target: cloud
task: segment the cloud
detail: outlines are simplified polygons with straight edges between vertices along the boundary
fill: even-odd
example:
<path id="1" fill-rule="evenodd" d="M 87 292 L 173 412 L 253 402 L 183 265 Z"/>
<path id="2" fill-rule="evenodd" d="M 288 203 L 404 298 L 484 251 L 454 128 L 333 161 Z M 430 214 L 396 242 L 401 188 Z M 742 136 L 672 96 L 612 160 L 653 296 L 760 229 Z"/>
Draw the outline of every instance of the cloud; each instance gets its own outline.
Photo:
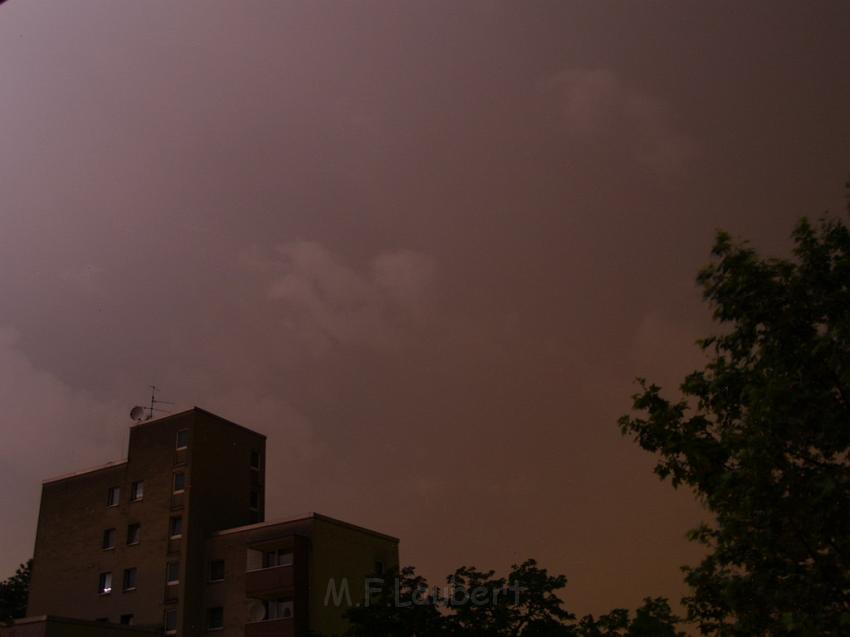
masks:
<path id="1" fill-rule="evenodd" d="M 125 423 L 115 421 L 115 415 L 126 412 L 116 405 L 100 401 L 71 387 L 55 375 L 36 366 L 20 348 L 20 339 L 17 330 L 7 326 L 0 326 L 0 402 L 3 412 L 0 428 L 3 444 L 0 448 L 0 484 L 8 486 L 0 492 L 0 503 L 7 519 L 20 520 L 0 537 L 0 568 L 7 573 L 18 563 L 31 556 L 20 554 L 20 547 L 30 545 L 34 536 L 41 480 L 64 473 L 102 464 L 123 457 L 126 434 Z M 73 440 L 73 454 L 68 451 L 68 440 Z"/>
<path id="2" fill-rule="evenodd" d="M 375 256 L 368 267 L 360 271 L 348 265 L 324 246 L 316 242 L 299 241 L 279 246 L 274 256 L 266 256 L 254 249 L 244 253 L 243 263 L 270 276 L 266 291 L 268 298 L 280 305 L 283 315 L 283 325 L 321 352 L 335 345 L 364 345 L 379 349 L 397 348 L 402 342 L 405 330 L 419 319 L 426 308 L 435 268 L 432 258 L 411 250 L 387 251 Z"/>
<path id="3" fill-rule="evenodd" d="M 546 90 L 556 97 L 562 123 L 566 132 L 573 140 L 586 144 L 604 143 L 608 147 L 627 153 L 635 161 L 656 173 L 671 173 L 679 170 L 696 155 L 696 145 L 689 137 L 677 129 L 671 108 L 665 101 L 642 91 L 624 81 L 615 73 L 606 69 L 570 69 L 558 73 L 546 82 Z"/>

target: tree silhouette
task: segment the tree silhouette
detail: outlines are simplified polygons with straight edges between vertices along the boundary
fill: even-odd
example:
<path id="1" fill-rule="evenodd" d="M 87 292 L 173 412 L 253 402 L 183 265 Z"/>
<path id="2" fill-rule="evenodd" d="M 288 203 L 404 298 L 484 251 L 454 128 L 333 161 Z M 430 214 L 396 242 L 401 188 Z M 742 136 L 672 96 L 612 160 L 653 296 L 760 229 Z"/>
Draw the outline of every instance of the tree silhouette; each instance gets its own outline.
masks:
<path id="1" fill-rule="evenodd" d="M 733 241 L 728 234 L 719 232 L 712 253 L 715 260 L 697 276 L 721 329 L 698 344 L 710 359 L 704 369 L 688 374 L 680 388 L 682 397 L 672 401 L 662 396 L 660 388 L 643 380 L 633 406 L 639 415 L 620 418 L 621 430 L 658 457 L 655 473 L 675 486 L 688 485 L 712 512 L 715 519 L 691 531 L 690 538 L 707 546 L 709 553 L 699 565 L 685 570 L 692 594 L 683 601 L 705 635 L 850 635 L 850 231 L 841 221 L 823 220 L 814 225 L 803 219 L 793 232 L 793 259 L 762 258 L 749 244 Z"/>
<path id="2" fill-rule="evenodd" d="M 19 566 L 14 575 L 0 583 L 0 622 L 8 622 L 25 616 L 28 599 L 32 559 Z"/>

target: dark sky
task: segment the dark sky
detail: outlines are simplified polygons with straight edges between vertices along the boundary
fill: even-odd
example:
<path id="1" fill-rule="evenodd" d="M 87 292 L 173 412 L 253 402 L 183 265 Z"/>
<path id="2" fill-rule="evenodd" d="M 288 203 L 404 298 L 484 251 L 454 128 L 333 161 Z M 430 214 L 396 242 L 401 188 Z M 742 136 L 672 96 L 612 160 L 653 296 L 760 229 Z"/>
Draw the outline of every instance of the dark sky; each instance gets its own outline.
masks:
<path id="1" fill-rule="evenodd" d="M 151 381 L 180 408 L 197 404 L 269 435 L 270 518 L 315 510 L 402 537 L 402 558 L 434 579 L 463 564 L 501 569 L 530 555 L 571 579 L 565 597 L 578 613 L 636 604 L 644 596 L 681 594 L 679 566 L 699 555 L 683 535 L 704 516 L 691 497 L 655 480 L 651 458 L 617 433 L 616 418 L 628 410 L 633 377 L 644 374 L 670 388 L 701 360 L 692 343 L 711 327 L 693 280 L 719 226 L 781 255 L 796 217 L 843 210 L 843 184 L 850 171 L 850 6 L 845 2 L 343 2 L 11 0 L 0 12 L 0 575 L 31 555 L 41 478 L 123 457 L 130 406 L 144 400 Z"/>

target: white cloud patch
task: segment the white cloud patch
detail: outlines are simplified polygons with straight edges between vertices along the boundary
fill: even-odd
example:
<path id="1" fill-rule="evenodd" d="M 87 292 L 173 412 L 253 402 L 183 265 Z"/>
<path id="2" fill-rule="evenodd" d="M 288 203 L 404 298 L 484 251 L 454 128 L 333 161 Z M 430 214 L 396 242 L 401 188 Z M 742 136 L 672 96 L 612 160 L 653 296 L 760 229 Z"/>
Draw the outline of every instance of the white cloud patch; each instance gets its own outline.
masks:
<path id="1" fill-rule="evenodd" d="M 405 330 L 422 315 L 426 308 L 435 267 L 432 258 L 414 251 L 406 250 L 382 252 L 372 259 L 368 267 L 358 270 L 348 265 L 324 246 L 316 242 L 300 241 L 280 246 L 273 257 L 264 256 L 254 249 L 244 255 L 243 262 L 250 267 L 264 271 L 272 275 L 266 291 L 269 298 L 281 305 L 284 315 L 284 325 L 318 350 L 324 350 L 335 345 L 365 345 L 379 349 L 394 348 L 401 344 Z"/>
<path id="2" fill-rule="evenodd" d="M 568 69 L 547 80 L 546 89 L 557 96 L 561 118 L 566 131 L 574 140 L 588 144 L 603 141 L 610 147 L 621 149 L 642 165 L 657 173 L 671 173 L 680 169 L 696 155 L 696 145 L 690 138 L 677 129 L 671 108 L 664 100 L 648 94 L 629 84 L 612 71 L 605 69 Z"/>

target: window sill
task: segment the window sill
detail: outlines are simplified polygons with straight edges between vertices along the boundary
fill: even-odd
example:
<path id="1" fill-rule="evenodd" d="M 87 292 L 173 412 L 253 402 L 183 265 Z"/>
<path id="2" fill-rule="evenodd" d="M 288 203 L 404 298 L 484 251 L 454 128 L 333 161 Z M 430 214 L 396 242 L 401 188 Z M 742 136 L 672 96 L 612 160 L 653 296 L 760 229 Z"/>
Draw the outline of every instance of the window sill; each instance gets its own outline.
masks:
<path id="1" fill-rule="evenodd" d="M 140 541 L 136 541 L 134 542 L 129 542 L 128 541 L 127 546 L 136 546 L 140 544 Z"/>
<path id="2" fill-rule="evenodd" d="M 138 498 L 128 501 L 132 503 L 138 502 L 142 502 L 144 498 Z"/>
<path id="3" fill-rule="evenodd" d="M 220 627 L 209 628 L 208 627 L 207 632 L 216 632 L 224 630 L 224 626 L 222 626 Z"/>
<path id="4" fill-rule="evenodd" d="M 218 579 L 209 579 L 208 582 L 210 584 L 219 583 L 225 581 L 225 578 L 220 578 Z"/>
<path id="5" fill-rule="evenodd" d="M 166 582 L 166 585 L 169 586 L 175 586 L 179 585 L 179 580 L 175 580 L 177 581 L 170 581 Z"/>
<path id="6" fill-rule="evenodd" d="M 124 589 L 123 590 L 124 593 L 128 593 L 136 591 L 137 589 L 136 587 L 133 587 Z"/>
<path id="7" fill-rule="evenodd" d="M 108 551 L 115 550 L 115 548 L 114 546 L 111 546 L 107 547 L 102 547 L 103 552 L 104 551 Z"/>
<path id="8" fill-rule="evenodd" d="M 179 490 L 175 490 L 171 493 L 174 495 L 183 494 L 185 491 L 185 489 L 181 489 Z"/>

